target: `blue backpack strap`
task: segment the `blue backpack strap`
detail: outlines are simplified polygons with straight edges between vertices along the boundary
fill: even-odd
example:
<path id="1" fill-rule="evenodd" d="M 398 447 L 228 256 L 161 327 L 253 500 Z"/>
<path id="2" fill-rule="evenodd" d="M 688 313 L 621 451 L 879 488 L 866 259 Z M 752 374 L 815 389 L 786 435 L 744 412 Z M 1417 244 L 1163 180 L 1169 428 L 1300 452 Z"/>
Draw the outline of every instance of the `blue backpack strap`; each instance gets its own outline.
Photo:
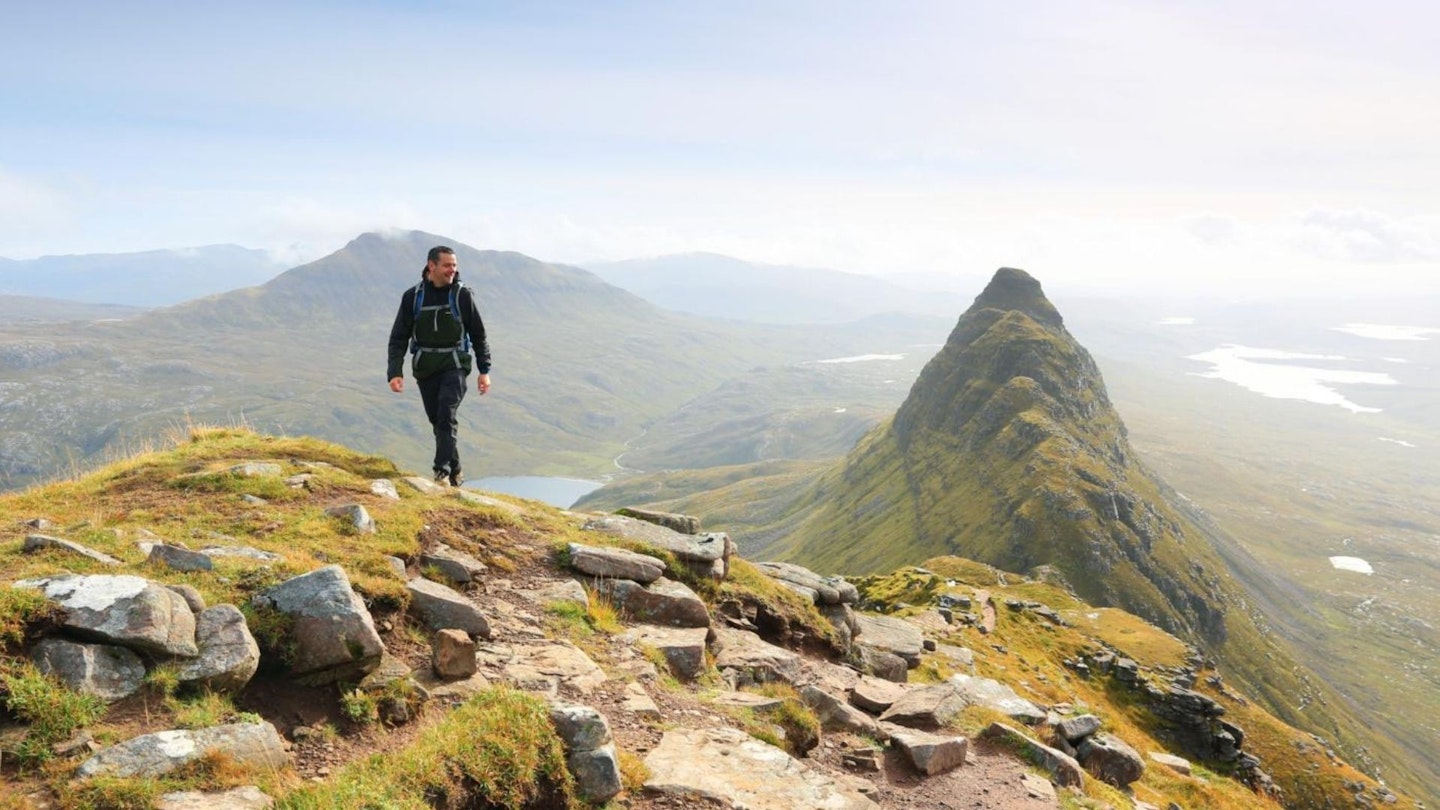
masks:
<path id="1" fill-rule="evenodd" d="M 468 354 L 471 350 L 471 342 L 468 330 L 464 328 L 464 322 L 459 304 L 459 294 L 464 287 L 463 283 L 457 280 L 452 286 L 449 298 L 449 302 L 452 315 L 462 327 L 462 338 L 461 351 Z"/>

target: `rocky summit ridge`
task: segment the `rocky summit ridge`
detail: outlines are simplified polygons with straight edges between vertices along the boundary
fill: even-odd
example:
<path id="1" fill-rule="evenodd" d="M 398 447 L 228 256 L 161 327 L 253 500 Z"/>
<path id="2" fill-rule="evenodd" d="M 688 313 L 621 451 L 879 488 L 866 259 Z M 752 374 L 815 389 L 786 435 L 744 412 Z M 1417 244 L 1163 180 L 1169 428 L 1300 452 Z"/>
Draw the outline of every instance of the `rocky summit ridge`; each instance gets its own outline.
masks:
<path id="1" fill-rule="evenodd" d="M 1062 588 L 951 556 L 863 579 L 823 576 L 795 564 L 746 561 L 726 533 L 702 532 L 695 518 L 636 511 L 624 514 L 562 512 L 533 502 L 435 486 L 380 459 L 314 440 L 201 429 L 171 450 L 140 455 L 79 478 L 0 497 L 0 808 L 630 807 L 875 808 L 1211 807 L 1320 806 L 1354 807 L 1415 805 L 1338 760 L 1325 741 L 1290 729 L 1237 692 L 1189 646 L 1121 611 L 1093 609 Z"/>

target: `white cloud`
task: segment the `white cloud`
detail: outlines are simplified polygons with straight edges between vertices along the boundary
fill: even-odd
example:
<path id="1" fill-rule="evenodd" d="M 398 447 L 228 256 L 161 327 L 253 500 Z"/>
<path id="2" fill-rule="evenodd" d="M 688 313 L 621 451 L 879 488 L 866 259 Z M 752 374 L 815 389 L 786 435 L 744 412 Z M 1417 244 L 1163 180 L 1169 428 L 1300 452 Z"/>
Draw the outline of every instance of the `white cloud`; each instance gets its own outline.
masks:
<path id="1" fill-rule="evenodd" d="M 1440 216 L 1395 217 L 1378 211 L 1313 208 L 1302 216 L 1296 240 L 1298 248 L 1323 258 L 1367 262 L 1435 261 L 1440 258 Z"/>

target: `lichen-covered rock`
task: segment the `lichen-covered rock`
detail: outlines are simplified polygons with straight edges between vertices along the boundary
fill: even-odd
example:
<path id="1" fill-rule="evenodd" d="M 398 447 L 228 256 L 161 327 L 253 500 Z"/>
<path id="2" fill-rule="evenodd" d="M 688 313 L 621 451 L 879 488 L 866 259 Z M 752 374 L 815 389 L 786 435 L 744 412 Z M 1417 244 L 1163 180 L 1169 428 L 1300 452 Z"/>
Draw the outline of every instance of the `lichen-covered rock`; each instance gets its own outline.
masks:
<path id="1" fill-rule="evenodd" d="M 1144 762 L 1136 750 L 1112 734 L 1095 734 L 1082 740 L 1077 747 L 1079 761 L 1086 770 L 1103 781 L 1122 788 L 1139 779 L 1144 770 Z"/>
<path id="2" fill-rule="evenodd" d="M 235 764 L 276 771 L 288 764 L 289 760 L 283 741 L 273 725 L 267 722 L 224 725 L 196 730 L 174 730 L 152 733 L 123 742 L 101 751 L 83 763 L 76 773 L 81 779 L 104 775 L 120 777 L 158 777 L 171 772 L 211 752 L 221 753 Z"/>
<path id="3" fill-rule="evenodd" d="M 38 643 L 32 653 L 32 658 L 41 672 L 59 679 L 72 689 L 81 693 L 95 695 L 108 702 L 115 702 L 140 690 L 146 670 L 143 663 L 133 651 L 116 645 L 84 644 L 58 638 L 47 638 Z"/>
<path id="4" fill-rule="evenodd" d="M 775 682 L 794 684 L 801 676 L 802 664 L 800 657 L 794 653 L 766 642 L 755 633 L 723 627 L 716 630 L 718 651 L 715 658 L 715 666 L 722 673 L 734 679 L 734 685 L 741 686 Z"/>
<path id="5" fill-rule="evenodd" d="M 14 583 L 16 587 L 38 588 L 51 600 L 66 609 L 65 628 L 80 637 L 166 656 L 193 657 L 199 654 L 195 642 L 195 617 L 182 597 L 166 587 L 133 575 L 62 575 Z"/>
<path id="6" fill-rule="evenodd" d="M 923 648 L 923 636 L 918 628 L 904 619 L 887 616 L 875 616 L 860 614 L 858 620 L 861 629 L 857 643 L 864 647 L 869 647 L 894 654 L 905 660 L 910 669 L 918 666 Z"/>
<path id="7" fill-rule="evenodd" d="M 178 671 L 181 682 L 202 684 L 215 691 L 239 692 L 257 671 L 260 659 L 259 649 L 242 612 L 235 605 L 221 604 L 206 609 L 197 616 L 196 638 L 199 651 L 198 658 L 183 663 Z"/>
<path id="8" fill-rule="evenodd" d="M 296 678 L 310 685 L 319 685 L 341 680 L 355 680 L 377 667 L 384 649 L 371 616 L 360 597 L 353 591 L 344 570 L 337 565 L 331 565 L 286 581 L 254 597 L 253 602 L 259 608 L 276 610 L 289 616 L 294 622 L 292 637 L 295 647 L 291 669 Z"/>
<path id="9" fill-rule="evenodd" d="M 645 587 L 628 580 L 596 580 L 594 589 L 610 598 L 621 611 L 636 620 L 675 627 L 709 627 L 711 618 L 706 604 L 688 587 L 680 582 L 661 577 Z"/>

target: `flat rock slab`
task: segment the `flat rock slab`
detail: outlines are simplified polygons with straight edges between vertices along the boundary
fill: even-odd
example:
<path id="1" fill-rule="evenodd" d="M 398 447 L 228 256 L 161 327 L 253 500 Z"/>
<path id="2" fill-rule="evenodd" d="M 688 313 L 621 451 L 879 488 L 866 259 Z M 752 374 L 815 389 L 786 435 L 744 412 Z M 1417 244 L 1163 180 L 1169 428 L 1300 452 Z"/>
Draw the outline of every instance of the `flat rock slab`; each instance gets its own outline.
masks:
<path id="1" fill-rule="evenodd" d="M 578 543 L 570 543 L 568 547 L 569 563 L 572 568 L 595 577 L 632 580 L 641 584 L 650 584 L 665 574 L 665 563 L 657 558 L 621 548 L 592 546 Z"/>
<path id="2" fill-rule="evenodd" d="M 820 604 L 832 605 L 844 603 L 849 604 L 857 602 L 859 597 L 858 590 L 854 585 L 837 576 L 822 576 L 804 567 L 790 563 L 778 562 L 761 562 L 755 564 L 761 571 L 777 581 L 797 585 L 815 594 L 815 603 Z"/>
<path id="3" fill-rule="evenodd" d="M 911 668 L 918 666 L 923 646 L 923 637 L 919 628 L 905 620 L 893 617 L 858 614 L 857 619 L 861 629 L 857 642 L 864 646 L 868 646 L 897 655 L 906 661 Z"/>
<path id="4" fill-rule="evenodd" d="M 626 686 L 624 699 L 621 704 L 623 709 L 638 716 L 657 719 L 661 717 L 661 712 L 658 706 L 640 683 L 631 683 Z"/>
<path id="5" fill-rule="evenodd" d="M 25 539 L 23 549 L 24 553 L 34 553 L 42 550 L 53 549 L 62 551 L 96 561 L 108 566 L 118 566 L 123 564 L 120 560 L 78 543 L 64 539 L 41 534 L 30 534 Z"/>
<path id="6" fill-rule="evenodd" d="M 498 499 L 462 487 L 454 490 L 454 497 L 467 503 L 499 510 L 515 515 L 529 514 L 526 509 L 518 505 Z"/>
<path id="7" fill-rule="evenodd" d="M 198 552 L 212 559 L 222 558 L 247 559 L 262 562 L 275 562 L 282 559 L 280 555 L 251 547 L 241 546 L 210 546 L 199 550 Z"/>
<path id="8" fill-rule="evenodd" d="M 887 724 L 882 724 L 892 743 L 904 753 L 918 772 L 931 776 L 952 770 L 964 764 L 968 748 L 968 740 L 962 736 L 936 734 Z"/>
<path id="9" fill-rule="evenodd" d="M 850 703 L 864 710 L 878 714 L 887 710 L 897 701 L 904 697 L 911 687 L 884 679 L 864 675 L 850 691 Z"/>
<path id="10" fill-rule="evenodd" d="M 444 494 L 450 490 L 449 486 L 439 486 L 429 479 L 419 476 L 409 476 L 401 479 L 408 485 L 420 493 L 430 495 Z"/>
<path id="11" fill-rule="evenodd" d="M 936 729 L 947 725 L 958 716 L 967 704 L 964 698 L 952 684 L 946 683 L 910 689 L 898 699 L 880 716 L 880 720 L 912 728 L 923 729 Z"/>
<path id="12" fill-rule="evenodd" d="M 708 607 L 689 587 L 680 582 L 662 577 L 645 586 L 629 580 L 596 580 L 594 586 L 596 591 L 605 595 L 625 614 L 635 620 L 655 624 L 676 627 L 707 627 L 711 624 Z"/>
<path id="13" fill-rule="evenodd" d="M 275 771 L 287 765 L 289 758 L 280 735 L 269 722 L 254 724 L 231 724 L 190 731 L 180 730 L 163 731 L 134 738 L 103 750 L 84 762 L 76 772 L 81 779 L 103 775 L 122 777 L 155 777 L 169 773 L 212 751 L 222 753 L 235 763 Z"/>
<path id="14" fill-rule="evenodd" d="M 764 641 L 756 633 L 720 626 L 716 630 L 718 651 L 715 657 L 715 667 L 723 673 L 729 671 L 735 674 L 736 685 L 749 685 L 774 682 L 793 684 L 799 680 L 803 670 L 801 657 L 794 653 Z"/>
<path id="15" fill-rule="evenodd" d="M 477 645 L 477 661 L 483 672 L 491 675 L 493 679 L 507 682 L 522 690 L 555 695 L 561 685 L 569 686 L 584 694 L 588 694 L 607 680 L 606 674 L 579 648 L 567 641 L 538 641 L 534 643 L 501 644 L 491 643 Z"/>
<path id="16" fill-rule="evenodd" d="M 647 790 L 678 796 L 696 794 L 747 810 L 871 810 L 879 807 L 859 791 L 869 783 L 852 777 L 831 777 L 814 770 L 782 750 L 729 727 L 703 730 L 685 729 L 667 731 L 656 748 L 644 760 L 651 775 L 644 785 Z"/>
<path id="17" fill-rule="evenodd" d="M 156 805 L 157 810 L 261 810 L 272 807 L 275 800 L 253 785 L 216 792 L 185 791 L 165 794 L 160 797 Z"/>
<path id="18" fill-rule="evenodd" d="M 446 681 L 437 676 L 432 667 L 427 666 L 411 672 L 410 677 L 425 693 L 430 699 L 450 703 L 462 702 L 475 694 L 491 689 L 493 684 L 484 672 L 478 672 L 464 679 L 452 681 Z"/>
<path id="19" fill-rule="evenodd" d="M 140 577 L 128 575 L 65 575 L 14 583 L 16 587 L 38 588 L 50 599 L 66 609 L 65 627 L 77 636 L 161 655 L 189 658 L 199 655 L 195 640 L 195 616 L 182 596 L 163 586 Z"/>
<path id="20" fill-rule="evenodd" d="M 960 674 L 951 677 L 946 683 L 954 685 L 965 699 L 968 705 L 981 705 L 1003 713 L 1020 722 L 1030 725 L 1041 723 L 1046 719 L 1046 713 L 1033 703 L 1017 695 L 1011 687 L 995 680 Z"/>
<path id="21" fill-rule="evenodd" d="M 645 521 L 618 515 L 594 516 L 583 525 L 584 530 L 596 531 L 646 543 L 668 551 L 683 560 L 710 563 L 723 559 L 727 549 L 726 536 L 722 533 L 698 535 L 683 534 L 659 525 Z"/>
<path id="22" fill-rule="evenodd" d="M 778 708 L 785 703 L 783 699 L 747 692 L 732 691 L 723 692 L 714 698 L 712 702 L 717 705 L 738 708 L 748 709 L 762 712 Z"/>
<path id="23" fill-rule="evenodd" d="M 616 510 L 619 515 L 637 519 L 663 526 L 679 533 L 693 535 L 699 532 L 700 522 L 697 517 L 680 514 L 629 507 Z"/>
<path id="24" fill-rule="evenodd" d="M 432 630 L 457 629 L 477 638 L 488 639 L 492 636 L 488 619 L 472 601 L 462 594 L 442 584 L 425 579 L 415 579 L 406 582 L 406 588 L 411 598 L 411 608 Z"/>
<path id="25" fill-rule="evenodd" d="M 658 651 L 664 656 L 672 671 L 678 677 L 687 681 L 693 680 L 704 671 L 706 664 L 705 657 L 707 638 L 710 632 L 708 628 L 678 628 L 649 625 L 636 625 L 625 631 L 621 637 L 632 645 L 645 645 Z"/>
<path id="26" fill-rule="evenodd" d="M 467 553 L 438 542 L 434 548 L 419 555 L 418 564 L 421 569 L 432 568 L 438 571 L 444 578 L 457 583 L 470 583 L 484 574 L 489 569 L 484 563 Z"/>
<path id="27" fill-rule="evenodd" d="M 153 564 L 163 565 L 174 570 L 188 572 L 198 572 L 209 571 L 213 569 L 213 562 L 210 556 L 182 547 L 165 544 L 156 544 L 151 546 L 150 550 L 147 556 L 147 561 Z"/>
<path id="28" fill-rule="evenodd" d="M 804 685 L 799 690 L 802 700 L 813 710 L 824 729 L 844 731 L 879 738 L 883 736 L 874 717 L 845 702 L 837 696 L 815 685 Z"/>

